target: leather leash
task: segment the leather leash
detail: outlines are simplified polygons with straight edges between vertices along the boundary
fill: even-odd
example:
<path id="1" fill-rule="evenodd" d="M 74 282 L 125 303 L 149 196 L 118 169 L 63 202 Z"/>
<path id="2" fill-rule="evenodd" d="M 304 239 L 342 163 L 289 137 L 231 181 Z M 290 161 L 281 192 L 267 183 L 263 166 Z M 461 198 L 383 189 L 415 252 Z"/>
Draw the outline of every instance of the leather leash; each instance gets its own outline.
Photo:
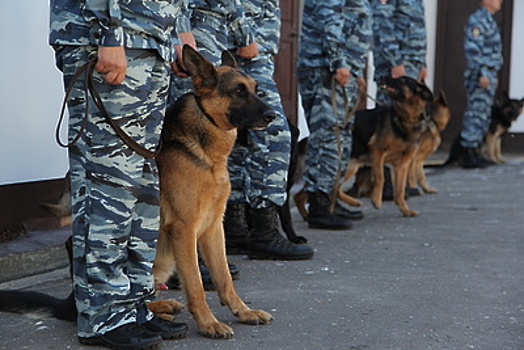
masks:
<path id="1" fill-rule="evenodd" d="M 89 113 L 89 105 L 88 96 L 90 93 L 95 105 L 105 118 L 106 120 L 125 144 L 139 154 L 146 158 L 154 158 L 160 153 L 161 145 L 161 140 L 156 151 L 152 151 L 139 144 L 128 135 L 109 114 L 96 87 L 93 79 L 94 69 L 97 61 L 97 57 L 94 53 L 90 60 L 79 68 L 68 85 L 62 105 L 58 123 L 56 128 L 55 137 L 57 142 L 61 147 L 68 148 L 72 146 L 78 141 L 85 129 Z M 85 71 L 85 79 L 84 88 L 86 99 L 86 104 L 84 116 L 79 132 L 70 143 L 63 143 L 60 139 L 59 132 L 63 122 L 66 106 L 74 85 L 79 78 Z"/>

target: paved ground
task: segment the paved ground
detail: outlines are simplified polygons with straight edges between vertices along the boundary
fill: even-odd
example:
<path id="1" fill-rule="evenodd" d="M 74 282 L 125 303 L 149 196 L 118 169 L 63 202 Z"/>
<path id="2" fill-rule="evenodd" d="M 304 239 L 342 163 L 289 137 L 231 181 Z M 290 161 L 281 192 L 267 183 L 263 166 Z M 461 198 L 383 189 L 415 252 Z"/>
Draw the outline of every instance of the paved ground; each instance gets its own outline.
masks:
<path id="1" fill-rule="evenodd" d="M 316 253 L 312 260 L 295 262 L 255 261 L 236 256 L 229 258 L 241 268 L 240 278 L 235 282 L 238 293 L 253 306 L 270 312 L 276 317 L 272 324 L 265 326 L 251 326 L 238 324 L 228 310 L 220 306 L 214 293 L 208 293 L 210 305 L 220 319 L 230 324 L 236 331 L 232 340 L 210 340 L 197 335 L 195 323 L 186 310 L 178 317 L 190 325 L 190 335 L 185 339 L 165 343 L 164 349 L 362 349 L 379 350 L 443 349 L 524 350 L 524 196 L 524 160 L 516 158 L 506 165 L 480 170 L 447 169 L 431 172 L 429 182 L 440 190 L 439 194 L 410 198 L 407 203 L 422 214 L 414 218 L 403 218 L 392 202 L 386 202 L 381 210 L 374 210 L 365 198 L 365 220 L 356 223 L 353 230 L 334 232 L 308 229 L 295 211 L 295 227 L 308 238 Z M 83 349 L 75 339 L 73 324 L 52 319 L 42 319 L 0 312 L 0 349 Z M 69 287 L 66 268 L 0 284 L 0 289 L 15 288 L 34 289 L 57 295 L 68 295 Z M 161 296 L 182 299 L 181 292 L 171 291 Z"/>

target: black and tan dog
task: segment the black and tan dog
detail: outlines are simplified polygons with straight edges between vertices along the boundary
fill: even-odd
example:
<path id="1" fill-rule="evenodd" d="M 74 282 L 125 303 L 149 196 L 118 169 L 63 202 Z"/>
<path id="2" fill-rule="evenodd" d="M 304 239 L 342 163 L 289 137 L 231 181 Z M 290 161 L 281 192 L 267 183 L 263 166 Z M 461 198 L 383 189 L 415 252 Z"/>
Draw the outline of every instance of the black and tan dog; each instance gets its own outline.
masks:
<path id="1" fill-rule="evenodd" d="M 222 305 L 227 305 L 240 322 L 251 324 L 268 324 L 273 317 L 265 311 L 250 309 L 240 298 L 235 291 L 226 258 L 225 243 L 222 221 L 230 188 L 227 159 L 235 141 L 238 128 L 265 128 L 275 116 L 274 111 L 255 94 L 256 82 L 238 69 L 233 57 L 226 52 L 222 58 L 223 66 L 216 68 L 195 50 L 184 45 L 183 56 L 185 66 L 194 83 L 194 93 L 186 94 L 167 110 L 162 135 L 162 149 L 157 159 L 160 173 L 161 227 L 153 271 L 156 283 L 164 283 L 176 269 L 186 295 L 189 310 L 195 317 L 201 334 L 214 338 L 230 338 L 233 334 L 231 327 L 217 320 L 208 306 L 199 270 L 197 253 L 198 249 L 210 270 Z M 64 301 L 37 292 L 0 291 L 0 310 L 26 312 L 36 309 L 45 310 L 57 318 L 75 321 L 76 311 L 72 294 Z M 165 317 L 180 311 L 181 304 L 173 300 L 158 300 L 148 304 L 149 308 L 158 315 Z"/>
<path id="2" fill-rule="evenodd" d="M 502 101 L 496 101 L 492 107 L 491 112 L 490 126 L 485 136 L 485 141 L 483 147 L 482 147 L 491 161 L 499 164 L 504 162 L 501 149 L 502 136 L 507 133 L 513 122 L 517 120 L 518 116 L 523 112 L 524 99 L 511 99 L 505 91 Z"/>
<path id="3" fill-rule="evenodd" d="M 415 216 L 419 212 L 409 209 L 405 200 L 405 189 L 409 167 L 418 149 L 421 136 L 426 130 L 428 122 L 427 106 L 433 99 L 433 95 L 426 85 L 408 77 L 395 78 L 384 78 L 385 89 L 392 100 L 392 106 L 381 107 L 371 110 L 357 111 L 353 128 L 353 140 L 352 151 L 343 182 L 343 184 L 353 177 L 361 166 L 371 165 L 372 171 L 373 186 L 371 196 L 372 203 L 376 209 L 381 208 L 384 182 L 384 164 L 391 164 L 393 168 L 393 178 L 394 200 L 404 216 Z M 362 202 L 343 192 L 343 186 L 339 187 L 338 198 L 350 205 L 361 206 Z"/>
<path id="4" fill-rule="evenodd" d="M 194 83 L 194 92 L 183 96 L 167 111 L 162 134 L 162 149 L 157 159 L 160 175 L 161 226 L 153 271 L 156 283 L 165 283 L 176 269 L 187 299 L 187 306 L 197 322 L 200 334 L 214 338 L 230 338 L 233 334 L 231 327 L 218 321 L 209 308 L 199 272 L 197 248 L 209 269 L 222 304 L 227 306 L 240 322 L 251 324 L 268 324 L 273 317 L 267 312 L 250 309 L 236 293 L 226 259 L 224 231 L 222 221 L 230 189 L 227 160 L 237 136 L 237 128 L 265 128 L 275 116 L 274 111 L 256 95 L 256 82 L 238 69 L 232 56 L 226 53 L 222 57 L 223 66 L 216 68 L 189 46 L 185 46 L 183 54 L 185 66 Z M 165 307 L 164 301 L 160 300 L 149 304 L 149 308 L 154 312 Z"/>
<path id="5" fill-rule="evenodd" d="M 424 170 L 424 162 L 428 156 L 435 152 L 441 143 L 441 133 L 446 127 L 451 117 L 451 113 L 447 99 L 443 91 L 440 91 L 439 95 L 430 105 L 429 116 L 427 128 L 421 135 L 418 148 L 409 169 L 407 184 L 408 188 L 413 189 L 417 189 L 417 184 L 426 193 L 437 193 L 438 190 L 429 186 Z"/>

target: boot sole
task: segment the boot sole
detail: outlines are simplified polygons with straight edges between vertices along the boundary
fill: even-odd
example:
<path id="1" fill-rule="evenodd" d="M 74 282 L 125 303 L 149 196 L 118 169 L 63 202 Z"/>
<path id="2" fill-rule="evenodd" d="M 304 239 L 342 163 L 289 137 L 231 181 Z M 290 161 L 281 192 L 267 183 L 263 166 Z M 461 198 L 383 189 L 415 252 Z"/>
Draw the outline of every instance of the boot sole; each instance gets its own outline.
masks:
<path id="1" fill-rule="evenodd" d="M 153 350 L 160 349 L 163 343 L 161 339 L 157 341 L 152 342 L 148 344 L 140 345 L 122 345 L 116 344 L 100 337 L 86 338 L 79 337 L 78 339 L 80 344 L 90 346 L 103 346 L 115 350 Z"/>

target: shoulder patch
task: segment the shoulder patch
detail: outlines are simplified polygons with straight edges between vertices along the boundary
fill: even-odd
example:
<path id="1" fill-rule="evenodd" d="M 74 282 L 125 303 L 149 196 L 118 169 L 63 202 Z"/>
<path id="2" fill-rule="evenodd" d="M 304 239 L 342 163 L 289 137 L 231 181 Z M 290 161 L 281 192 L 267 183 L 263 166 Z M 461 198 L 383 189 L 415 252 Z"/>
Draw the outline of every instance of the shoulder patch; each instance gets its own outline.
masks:
<path id="1" fill-rule="evenodd" d="M 475 38 L 480 36 L 481 32 L 479 27 L 473 27 L 471 32 L 473 37 L 475 37 Z"/>
<path id="2" fill-rule="evenodd" d="M 382 4 L 386 4 L 390 1 L 388 0 L 380 0 L 378 1 Z"/>

